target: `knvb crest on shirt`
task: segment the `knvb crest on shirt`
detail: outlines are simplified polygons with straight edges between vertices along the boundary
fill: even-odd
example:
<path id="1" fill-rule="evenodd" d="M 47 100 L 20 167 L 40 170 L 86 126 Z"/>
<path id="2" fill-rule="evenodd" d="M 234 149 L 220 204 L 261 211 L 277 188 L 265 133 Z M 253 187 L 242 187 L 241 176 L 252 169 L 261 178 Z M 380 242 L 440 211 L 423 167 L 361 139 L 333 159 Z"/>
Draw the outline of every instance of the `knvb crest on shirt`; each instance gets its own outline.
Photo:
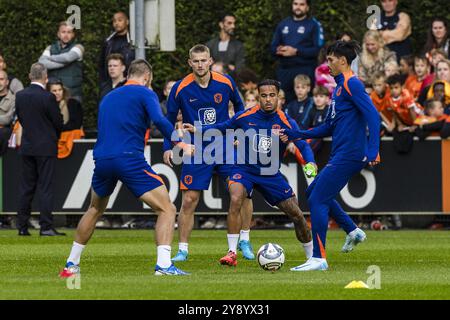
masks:
<path id="1" fill-rule="evenodd" d="M 256 134 L 253 138 L 253 149 L 255 152 L 264 153 L 266 154 L 270 152 L 272 145 L 272 138 L 269 136 L 264 135 L 260 134 Z"/>
<path id="2" fill-rule="evenodd" d="M 297 33 L 302 34 L 306 33 L 305 32 L 305 27 L 304 26 L 300 26 L 297 31 Z"/>
<path id="3" fill-rule="evenodd" d="M 187 186 L 188 185 L 192 184 L 193 181 L 193 177 L 190 175 L 186 175 L 184 178 L 184 182 Z"/>
<path id="4" fill-rule="evenodd" d="M 223 99 L 222 94 L 218 93 L 214 95 L 214 101 L 218 104 L 220 104 L 221 103 Z"/>
<path id="5" fill-rule="evenodd" d="M 198 110 L 198 118 L 202 125 L 208 125 L 215 124 L 216 122 L 216 110 L 213 108 L 202 108 Z"/>

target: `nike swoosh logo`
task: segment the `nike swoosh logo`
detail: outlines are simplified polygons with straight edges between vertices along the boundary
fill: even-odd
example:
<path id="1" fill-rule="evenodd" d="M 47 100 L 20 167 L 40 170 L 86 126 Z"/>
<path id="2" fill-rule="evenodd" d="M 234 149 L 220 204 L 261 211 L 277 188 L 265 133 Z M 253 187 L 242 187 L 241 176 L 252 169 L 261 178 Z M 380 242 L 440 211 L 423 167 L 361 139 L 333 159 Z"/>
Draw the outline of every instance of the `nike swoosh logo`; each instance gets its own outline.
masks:
<path id="1" fill-rule="evenodd" d="M 285 189 L 285 193 L 288 193 L 292 190 L 290 189 L 286 190 Z"/>
<path id="2" fill-rule="evenodd" d="M 193 102 L 199 100 L 197 99 L 189 99 L 190 102 Z"/>

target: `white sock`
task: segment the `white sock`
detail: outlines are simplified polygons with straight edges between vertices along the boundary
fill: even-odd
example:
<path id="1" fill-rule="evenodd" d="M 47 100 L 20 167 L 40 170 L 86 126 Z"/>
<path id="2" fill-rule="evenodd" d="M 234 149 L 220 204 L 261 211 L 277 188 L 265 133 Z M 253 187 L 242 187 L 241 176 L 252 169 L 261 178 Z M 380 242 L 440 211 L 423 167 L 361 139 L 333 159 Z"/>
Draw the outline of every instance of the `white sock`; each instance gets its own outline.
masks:
<path id="1" fill-rule="evenodd" d="M 81 254 L 85 247 L 85 245 L 82 245 L 74 241 L 73 244 L 70 255 L 69 256 L 67 260 L 67 262 L 71 262 L 76 265 L 79 265 L 80 261 Z"/>
<path id="2" fill-rule="evenodd" d="M 303 249 L 304 249 L 305 253 L 307 259 L 311 258 L 313 254 L 313 241 L 311 241 L 307 243 L 302 243 Z"/>
<path id="3" fill-rule="evenodd" d="M 249 241 L 250 237 L 249 236 L 250 230 L 241 230 L 240 233 L 240 239 L 238 240 L 243 241 L 241 240 Z"/>
<path id="4" fill-rule="evenodd" d="M 188 243 L 186 243 L 180 242 L 179 245 L 179 250 L 185 251 L 188 252 Z"/>
<path id="5" fill-rule="evenodd" d="M 237 246 L 239 238 L 239 234 L 227 234 L 228 243 L 229 247 L 229 251 L 231 251 L 235 253 L 237 252 Z"/>
<path id="6" fill-rule="evenodd" d="M 162 268 L 167 268 L 171 266 L 171 246 L 169 245 L 160 245 L 158 246 L 157 247 L 157 265 L 161 267 Z"/>

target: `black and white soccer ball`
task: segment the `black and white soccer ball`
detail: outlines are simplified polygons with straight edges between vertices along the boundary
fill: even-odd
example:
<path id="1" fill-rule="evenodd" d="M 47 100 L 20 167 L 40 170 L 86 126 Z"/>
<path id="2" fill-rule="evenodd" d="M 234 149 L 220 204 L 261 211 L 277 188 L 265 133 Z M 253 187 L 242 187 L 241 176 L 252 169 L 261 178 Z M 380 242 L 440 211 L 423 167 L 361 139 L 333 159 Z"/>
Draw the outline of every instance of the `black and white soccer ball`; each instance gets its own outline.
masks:
<path id="1" fill-rule="evenodd" d="M 285 256 L 283 248 L 277 244 L 273 243 L 267 243 L 260 247 L 257 254 L 257 260 L 259 264 L 264 270 L 269 271 L 276 271 L 280 269 L 283 265 L 285 261 Z"/>

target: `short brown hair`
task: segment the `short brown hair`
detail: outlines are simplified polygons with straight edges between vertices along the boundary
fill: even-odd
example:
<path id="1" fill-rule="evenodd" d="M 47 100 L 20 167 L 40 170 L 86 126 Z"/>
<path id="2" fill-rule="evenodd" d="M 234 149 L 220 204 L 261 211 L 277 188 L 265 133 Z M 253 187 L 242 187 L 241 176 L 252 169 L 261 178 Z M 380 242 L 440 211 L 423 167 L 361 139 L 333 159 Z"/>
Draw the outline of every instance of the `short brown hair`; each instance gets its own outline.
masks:
<path id="1" fill-rule="evenodd" d="M 294 85 L 299 84 L 305 85 L 307 86 L 311 86 L 311 80 L 308 75 L 302 74 L 298 74 L 294 79 Z"/>
<path id="2" fill-rule="evenodd" d="M 370 84 L 373 84 L 376 80 L 383 79 L 385 83 L 387 79 L 386 74 L 382 72 L 378 72 L 376 73 L 372 76 L 370 80 Z"/>
<path id="3" fill-rule="evenodd" d="M 145 73 L 150 73 L 151 76 L 152 74 L 152 66 L 146 60 L 142 59 L 135 59 L 130 65 L 128 72 L 128 78 L 135 76 L 136 77 L 141 77 L 145 75 Z"/>
<path id="4" fill-rule="evenodd" d="M 205 45 L 201 44 L 197 44 L 189 50 L 189 57 L 192 58 L 192 54 L 195 53 L 202 53 L 207 52 L 209 56 L 210 55 L 210 51 L 208 47 Z"/>
<path id="5" fill-rule="evenodd" d="M 67 22 L 69 21 L 61 21 L 58 26 L 58 33 L 60 29 L 63 25 L 64 26 L 72 28 L 72 29 L 75 34 L 75 29 L 73 25 L 69 23 Z"/>
<path id="6" fill-rule="evenodd" d="M 329 92 L 327 88 L 324 86 L 316 86 L 313 90 L 313 96 L 320 95 L 329 96 Z"/>
<path id="7" fill-rule="evenodd" d="M 122 54 L 118 53 L 112 53 L 107 56 L 107 64 L 109 64 L 109 61 L 112 60 L 120 60 L 123 66 L 124 64 L 125 66 L 125 60 Z"/>

